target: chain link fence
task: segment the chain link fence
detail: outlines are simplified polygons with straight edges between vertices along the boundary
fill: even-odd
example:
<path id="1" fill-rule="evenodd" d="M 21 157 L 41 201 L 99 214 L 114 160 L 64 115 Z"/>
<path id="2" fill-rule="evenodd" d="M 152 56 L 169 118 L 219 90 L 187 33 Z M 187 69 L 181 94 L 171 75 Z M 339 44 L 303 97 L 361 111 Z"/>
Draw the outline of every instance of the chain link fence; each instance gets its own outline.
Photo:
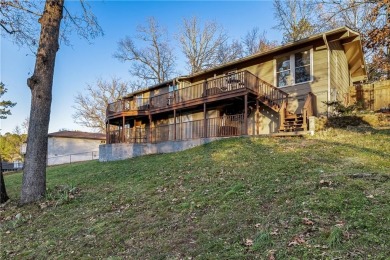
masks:
<path id="1" fill-rule="evenodd" d="M 50 166 L 64 164 L 71 164 L 71 163 L 87 161 L 94 160 L 98 160 L 99 158 L 99 152 L 97 151 L 91 151 L 93 152 L 75 153 L 77 154 L 61 155 L 47 158 L 47 165 Z"/>

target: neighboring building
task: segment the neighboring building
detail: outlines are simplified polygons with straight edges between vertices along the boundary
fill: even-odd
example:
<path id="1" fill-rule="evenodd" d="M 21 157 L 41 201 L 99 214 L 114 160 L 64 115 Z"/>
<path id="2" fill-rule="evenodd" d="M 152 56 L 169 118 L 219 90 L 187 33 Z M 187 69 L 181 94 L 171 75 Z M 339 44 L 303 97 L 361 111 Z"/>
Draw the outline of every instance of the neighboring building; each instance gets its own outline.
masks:
<path id="1" fill-rule="evenodd" d="M 58 131 L 60 132 L 48 133 L 48 165 L 62 164 L 67 163 L 97 159 L 98 159 L 99 155 L 99 145 L 105 143 L 105 134 L 74 131 Z"/>
<path id="2" fill-rule="evenodd" d="M 328 107 L 322 102 L 335 101 L 347 102 L 348 88 L 352 83 L 366 79 L 366 72 L 361 43 L 360 35 L 347 27 L 343 27 L 294 42 L 215 67 L 192 75 L 180 77 L 133 93 L 107 106 L 107 143 L 152 143 L 173 140 L 185 140 L 208 137 L 269 134 L 279 132 L 308 130 L 308 116 L 328 115 Z"/>

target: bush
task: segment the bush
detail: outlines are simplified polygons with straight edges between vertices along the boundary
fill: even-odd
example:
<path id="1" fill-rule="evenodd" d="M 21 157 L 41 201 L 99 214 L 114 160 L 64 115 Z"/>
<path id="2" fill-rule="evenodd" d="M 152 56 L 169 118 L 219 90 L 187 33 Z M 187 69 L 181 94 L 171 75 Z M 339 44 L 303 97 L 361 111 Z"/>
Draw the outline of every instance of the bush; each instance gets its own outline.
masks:
<path id="1" fill-rule="evenodd" d="M 334 115 L 338 116 L 341 115 L 348 115 L 354 112 L 355 112 L 359 111 L 363 109 L 363 106 L 361 102 L 357 102 L 353 104 L 348 106 L 344 105 L 339 101 L 331 101 L 327 102 L 322 102 L 329 107 L 333 108 L 333 111 Z"/>

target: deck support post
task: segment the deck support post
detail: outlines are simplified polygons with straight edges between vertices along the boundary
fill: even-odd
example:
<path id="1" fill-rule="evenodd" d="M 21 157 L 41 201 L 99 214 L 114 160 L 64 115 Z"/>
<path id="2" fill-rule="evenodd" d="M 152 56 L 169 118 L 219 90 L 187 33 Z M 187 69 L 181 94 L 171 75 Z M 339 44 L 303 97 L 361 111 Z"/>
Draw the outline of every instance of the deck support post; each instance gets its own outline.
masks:
<path id="1" fill-rule="evenodd" d="M 152 143 L 152 116 L 149 112 L 148 119 L 149 117 L 149 143 Z"/>
<path id="2" fill-rule="evenodd" d="M 176 134 L 177 136 L 176 129 L 176 109 L 173 110 L 174 114 L 174 140 L 176 140 Z"/>
<path id="3" fill-rule="evenodd" d="M 203 107 L 204 119 L 204 136 L 206 139 L 207 135 L 207 110 L 206 103 L 203 103 Z"/>
<path id="4" fill-rule="evenodd" d="M 106 143 L 110 144 L 111 143 L 110 140 L 110 127 L 109 120 L 107 120 L 106 127 Z"/>
<path id="5" fill-rule="evenodd" d="M 256 99 L 256 110 L 255 117 L 255 121 L 256 135 L 260 134 L 259 133 L 259 101 L 260 100 Z"/>
<path id="6" fill-rule="evenodd" d="M 124 132 L 125 128 L 125 116 L 123 116 L 122 119 L 122 125 L 121 138 L 123 143 L 125 143 L 125 130 Z"/>
<path id="7" fill-rule="evenodd" d="M 137 122 L 135 118 L 134 117 L 134 121 L 133 134 L 133 138 L 134 138 L 133 142 L 136 143 L 137 137 L 137 129 L 136 124 Z"/>
<path id="8" fill-rule="evenodd" d="M 244 135 L 247 135 L 248 133 L 248 112 L 247 108 L 248 102 L 248 94 L 245 94 L 244 99 Z"/>

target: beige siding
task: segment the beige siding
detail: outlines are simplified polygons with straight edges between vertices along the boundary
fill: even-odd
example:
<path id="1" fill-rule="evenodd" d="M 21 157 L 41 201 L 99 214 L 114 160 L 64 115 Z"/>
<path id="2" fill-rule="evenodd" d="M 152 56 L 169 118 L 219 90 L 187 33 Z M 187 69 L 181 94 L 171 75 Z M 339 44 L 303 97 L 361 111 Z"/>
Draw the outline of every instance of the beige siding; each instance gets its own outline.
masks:
<path id="1" fill-rule="evenodd" d="M 258 77 L 267 82 L 273 85 L 274 85 L 274 61 L 272 58 L 271 60 L 265 61 L 265 62 L 250 66 L 251 67 L 244 68 L 247 70 Z"/>
<path id="2" fill-rule="evenodd" d="M 278 113 L 275 112 L 269 108 L 265 106 L 260 106 L 258 118 L 257 123 L 257 128 L 258 134 L 262 135 L 263 134 L 268 134 L 277 132 L 279 127 L 279 117 Z"/>
<path id="3" fill-rule="evenodd" d="M 343 48 L 339 41 L 335 42 L 328 43 L 331 50 L 331 82 L 332 96 L 332 100 L 337 100 L 343 102 L 345 105 L 347 101 L 348 89 L 350 83 L 350 78 L 348 64 L 346 55 Z"/>
<path id="4" fill-rule="evenodd" d="M 281 89 L 289 94 L 291 98 L 289 101 L 288 110 L 293 113 L 300 113 L 304 103 L 304 101 L 308 92 L 312 92 L 315 94 L 317 101 L 317 105 L 315 108 L 315 113 L 324 114 L 328 108 L 323 103 L 323 101 L 327 101 L 328 85 L 328 70 L 327 49 L 323 42 L 318 42 L 312 46 L 313 50 L 313 81 L 308 83 L 299 84 L 282 88 Z M 247 67 L 246 69 L 263 80 L 273 85 L 275 84 L 275 64 L 274 59 L 270 59 L 264 62 Z"/>

